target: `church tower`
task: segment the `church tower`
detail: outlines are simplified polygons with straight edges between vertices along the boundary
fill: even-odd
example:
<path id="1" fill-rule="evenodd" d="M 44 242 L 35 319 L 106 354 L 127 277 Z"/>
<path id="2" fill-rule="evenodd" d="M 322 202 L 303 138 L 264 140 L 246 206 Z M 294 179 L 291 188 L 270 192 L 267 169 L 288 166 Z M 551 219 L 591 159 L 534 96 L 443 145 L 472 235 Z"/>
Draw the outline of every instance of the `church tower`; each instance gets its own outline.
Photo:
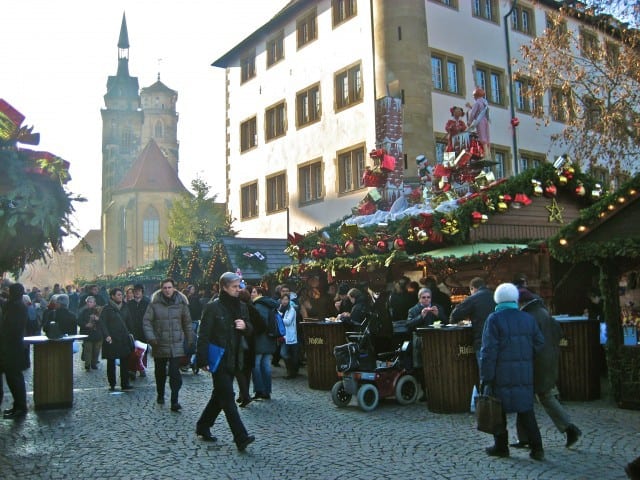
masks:
<path id="1" fill-rule="evenodd" d="M 154 84 L 139 91 L 138 79 L 129 75 L 129 43 L 126 18 L 123 14 L 118 43 L 118 68 L 116 76 L 109 76 L 107 83 L 107 92 L 104 96 L 105 107 L 101 111 L 103 125 L 102 146 L 102 208 L 101 213 L 103 274 L 114 274 L 126 269 L 146 264 L 161 258 L 161 246 L 167 240 L 168 216 L 173 201 L 188 193 L 178 177 L 178 149 L 177 131 L 178 115 L 176 109 L 178 94 L 160 81 L 160 73 Z"/>
<path id="2" fill-rule="evenodd" d="M 141 135 L 144 118 L 140 105 L 138 78 L 129 75 L 129 41 L 125 14 L 123 14 L 118 44 L 118 62 L 117 75 L 108 77 L 107 86 L 107 92 L 104 96 L 105 107 L 101 111 L 103 127 L 102 144 L 102 212 L 106 210 L 111 200 L 113 190 L 122 180 L 131 167 L 142 147 L 141 142 Z"/>

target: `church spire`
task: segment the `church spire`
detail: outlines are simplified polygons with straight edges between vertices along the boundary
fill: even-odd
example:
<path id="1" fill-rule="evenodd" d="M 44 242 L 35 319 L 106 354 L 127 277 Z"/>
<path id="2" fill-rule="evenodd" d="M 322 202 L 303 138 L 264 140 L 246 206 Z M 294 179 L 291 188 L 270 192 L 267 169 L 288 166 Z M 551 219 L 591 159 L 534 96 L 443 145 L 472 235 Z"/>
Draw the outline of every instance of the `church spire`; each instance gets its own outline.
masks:
<path id="1" fill-rule="evenodd" d="M 125 12 L 123 14 L 120 32 L 118 43 L 118 76 L 129 76 L 128 66 L 129 52 L 129 43 Z"/>

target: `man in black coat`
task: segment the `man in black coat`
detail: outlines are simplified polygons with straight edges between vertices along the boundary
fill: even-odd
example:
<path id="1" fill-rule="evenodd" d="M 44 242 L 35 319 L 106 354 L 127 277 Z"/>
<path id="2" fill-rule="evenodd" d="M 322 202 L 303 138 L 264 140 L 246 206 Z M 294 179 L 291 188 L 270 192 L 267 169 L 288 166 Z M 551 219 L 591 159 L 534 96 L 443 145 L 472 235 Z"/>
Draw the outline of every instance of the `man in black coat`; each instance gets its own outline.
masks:
<path id="1" fill-rule="evenodd" d="M 559 346 L 562 335 L 562 331 L 558 322 L 551 316 L 541 299 L 524 287 L 519 287 L 519 294 L 520 309 L 528 313 L 534 317 L 545 339 L 545 343 L 541 350 L 536 353 L 534 364 L 534 391 L 545 410 L 559 431 L 566 434 L 566 448 L 570 447 L 577 442 L 582 433 L 579 428 L 572 423 L 569 415 L 558 399 L 559 392 L 556 386 L 559 373 Z M 527 436 L 521 425 L 517 422 L 518 442 L 511 445 L 517 448 L 525 448 L 529 446 Z"/>
<path id="2" fill-rule="evenodd" d="M 242 337 L 253 334 L 247 306 L 239 298 L 241 277 L 231 272 L 226 272 L 220 278 L 220 294 L 219 298 L 207 304 L 203 312 L 200 332 L 197 342 L 197 366 L 205 370 L 209 370 L 209 343 L 213 344 L 224 349 L 218 366 L 212 374 L 213 388 L 211 396 L 196 425 L 196 433 L 202 440 L 211 442 L 216 441 L 210 430 L 222 410 L 224 412 L 238 450 L 243 452 L 255 439 L 254 435 L 249 435 L 240 417 L 234 397 L 233 382 L 235 373 L 243 368 L 244 355 L 240 354 L 242 349 Z"/>
<path id="3" fill-rule="evenodd" d="M 470 319 L 474 339 L 473 344 L 478 364 L 480 366 L 480 351 L 482 343 L 482 336 L 484 324 L 486 319 L 495 309 L 496 304 L 493 297 L 493 293 L 486 285 L 484 279 L 475 276 L 469 283 L 470 296 L 455 307 L 451 313 L 450 318 L 451 323 L 456 323 L 466 319 Z"/>
<path id="4" fill-rule="evenodd" d="M 129 323 L 127 326 L 134 339 L 144 343 L 147 343 L 143 328 L 143 318 L 149 304 L 149 300 L 144 294 L 144 286 L 141 284 L 136 284 L 133 288 L 134 296 L 133 300 L 126 303 L 125 306 L 129 312 Z M 142 362 L 145 367 L 147 364 L 147 359 L 148 351 L 144 352 Z M 135 379 L 136 373 L 137 372 L 133 371 L 129 373 L 131 379 Z M 140 377 L 146 377 L 146 373 L 144 370 L 140 372 Z"/>
<path id="5" fill-rule="evenodd" d="M 8 387 L 13 397 L 13 407 L 4 411 L 3 418 L 10 419 L 16 419 L 26 416 L 27 410 L 26 389 L 23 370 L 27 368 L 23 342 L 25 329 L 28 316 L 27 309 L 23 301 L 24 288 L 22 284 L 16 283 L 9 286 L 9 299 L 3 306 L 2 316 L 0 318 L 0 371 L 4 373 Z"/>

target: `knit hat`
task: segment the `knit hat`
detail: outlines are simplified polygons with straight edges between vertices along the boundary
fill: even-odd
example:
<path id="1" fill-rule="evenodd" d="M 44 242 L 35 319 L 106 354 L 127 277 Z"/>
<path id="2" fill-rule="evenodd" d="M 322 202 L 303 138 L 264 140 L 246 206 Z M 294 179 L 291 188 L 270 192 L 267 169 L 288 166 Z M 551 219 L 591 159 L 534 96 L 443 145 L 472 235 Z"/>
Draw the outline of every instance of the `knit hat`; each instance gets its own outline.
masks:
<path id="1" fill-rule="evenodd" d="M 57 296 L 55 302 L 56 303 L 60 305 L 64 305 L 66 307 L 70 306 L 69 305 L 69 298 L 67 294 L 60 294 L 58 295 Z"/>
<path id="2" fill-rule="evenodd" d="M 510 283 L 504 283 L 499 285 L 496 289 L 494 293 L 494 300 L 496 304 L 508 302 L 518 302 L 519 295 L 518 288 L 514 285 Z"/>
<path id="3" fill-rule="evenodd" d="M 339 285 L 338 292 L 341 295 L 347 295 L 349 290 L 350 290 L 350 286 L 349 285 L 345 283 L 342 283 Z"/>
<path id="4" fill-rule="evenodd" d="M 522 302 L 528 302 L 533 300 L 537 297 L 530 291 L 526 288 L 525 287 L 521 287 L 518 289 L 519 293 L 519 301 Z"/>
<path id="5" fill-rule="evenodd" d="M 25 305 L 31 305 L 32 302 L 30 296 L 26 294 L 23 294 L 22 298 Z"/>

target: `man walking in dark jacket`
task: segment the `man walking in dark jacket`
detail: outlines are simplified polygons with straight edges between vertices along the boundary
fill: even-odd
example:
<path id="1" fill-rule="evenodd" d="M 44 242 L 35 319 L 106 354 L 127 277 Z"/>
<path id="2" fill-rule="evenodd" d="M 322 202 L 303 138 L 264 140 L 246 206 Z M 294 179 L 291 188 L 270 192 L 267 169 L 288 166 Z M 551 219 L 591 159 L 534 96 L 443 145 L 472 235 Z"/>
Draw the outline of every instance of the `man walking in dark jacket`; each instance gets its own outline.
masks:
<path id="1" fill-rule="evenodd" d="M 480 355 L 483 329 L 486 318 L 494 311 L 496 305 L 493 297 L 493 293 L 486 285 L 484 279 L 475 276 L 469 283 L 470 296 L 455 307 L 451 313 L 450 318 L 451 323 L 457 323 L 468 318 L 471 322 L 473 335 L 473 344 L 478 364 L 480 366 Z"/>
<path id="2" fill-rule="evenodd" d="M 217 368 L 212 374 L 213 388 L 211 396 L 196 425 L 196 433 L 202 440 L 211 442 L 216 441 L 210 430 L 222 410 L 224 412 L 238 450 L 243 452 L 255 439 L 254 435 L 249 435 L 240 417 L 234 397 L 233 382 L 235 373 L 242 370 L 244 358 L 242 344 L 242 337 L 250 336 L 252 332 L 247 305 L 239 300 L 241 277 L 231 272 L 226 272 L 220 278 L 220 294 L 218 298 L 208 303 L 204 309 L 197 344 L 197 366 L 205 370 L 209 370 L 209 344 L 213 344 L 224 349 Z"/>
<path id="3" fill-rule="evenodd" d="M 534 317 L 545 339 L 545 343 L 541 350 L 536 353 L 534 367 L 534 391 L 545 410 L 559 431 L 566 434 L 566 448 L 570 447 L 577 442 L 582 432 L 572 422 L 568 413 L 558 400 L 559 393 L 556 384 L 558 378 L 559 364 L 559 346 L 562 335 L 561 327 L 555 319 L 551 316 L 540 298 L 531 293 L 528 289 L 521 287 L 519 291 L 519 297 L 520 309 L 528 313 Z M 528 438 L 521 424 L 517 422 L 518 442 L 511 445 L 517 448 L 525 448 L 529 446 Z"/>
<path id="4" fill-rule="evenodd" d="M 133 288 L 134 296 L 133 300 L 126 303 L 125 306 L 129 311 L 129 320 L 130 324 L 128 326 L 130 333 L 133 334 L 135 340 L 145 343 L 147 343 L 147 340 L 144 334 L 143 323 L 143 319 L 147 308 L 149 304 L 149 300 L 144 294 L 144 286 L 141 284 L 136 284 Z M 146 368 L 147 362 L 147 350 L 143 355 L 142 363 Z M 135 379 L 136 373 L 135 371 L 130 371 L 129 374 L 132 379 Z M 146 373 L 143 369 L 140 373 L 140 377 L 145 377 Z"/>
<path id="5" fill-rule="evenodd" d="M 2 307 L 2 313 L 0 317 L 0 372 L 4 373 L 8 387 L 13 397 L 13 407 L 3 412 L 3 419 L 17 419 L 25 416 L 27 412 L 26 387 L 23 372 L 27 367 L 24 352 L 24 333 L 28 316 L 26 307 L 23 301 L 24 288 L 22 284 L 16 283 L 9 286 L 9 299 Z M 0 375 L 0 382 L 3 380 Z"/>

